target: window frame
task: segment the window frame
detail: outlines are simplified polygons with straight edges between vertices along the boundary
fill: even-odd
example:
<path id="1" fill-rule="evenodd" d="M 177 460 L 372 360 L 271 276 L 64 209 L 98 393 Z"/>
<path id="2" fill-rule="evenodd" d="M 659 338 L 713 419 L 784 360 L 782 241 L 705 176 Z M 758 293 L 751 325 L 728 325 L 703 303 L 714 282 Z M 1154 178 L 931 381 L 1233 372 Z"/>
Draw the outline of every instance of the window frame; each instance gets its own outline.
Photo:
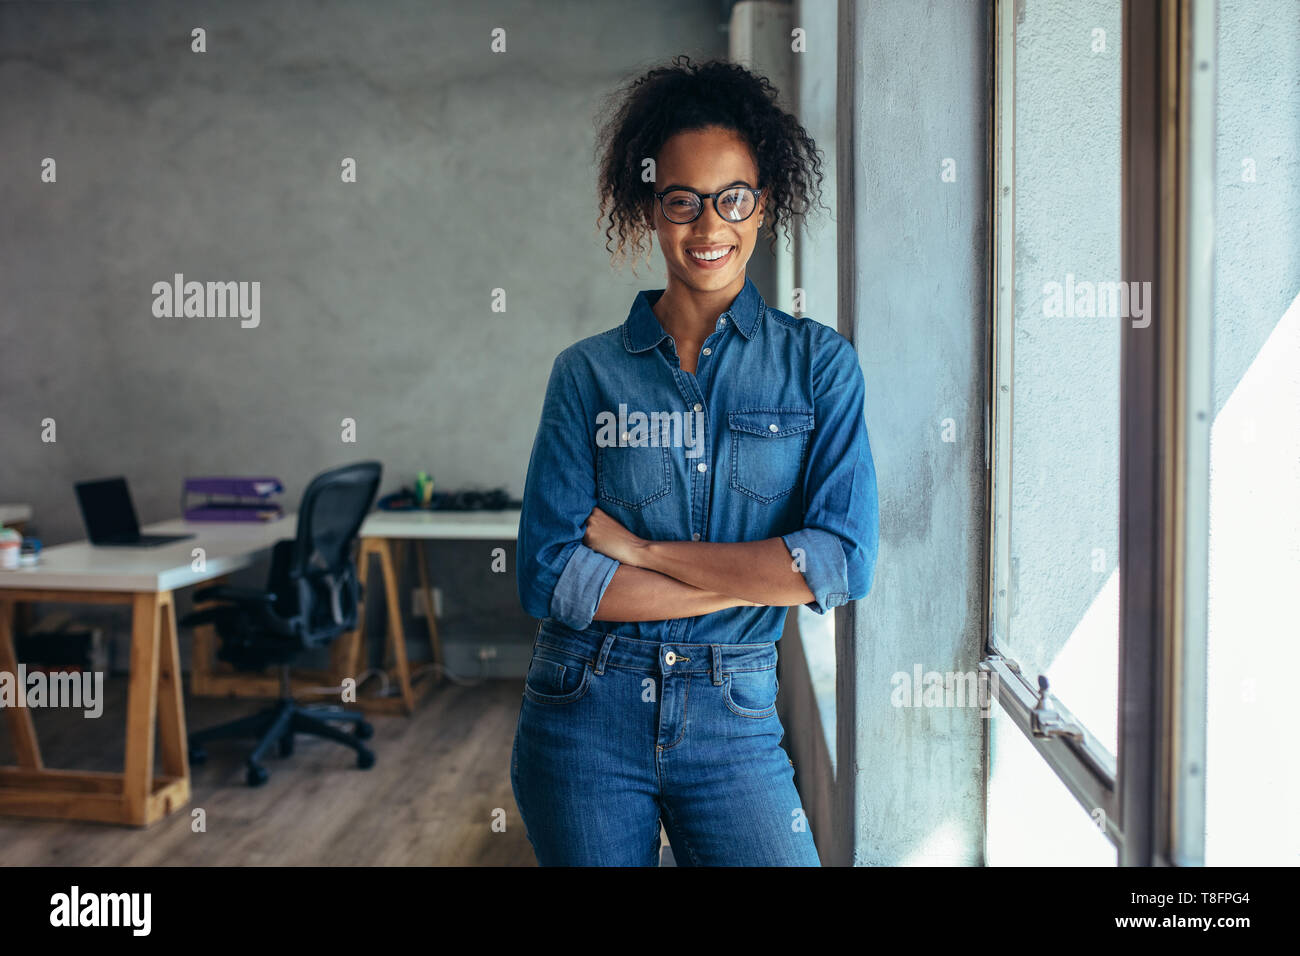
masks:
<path id="1" fill-rule="evenodd" d="M 1117 848 L 1119 865 L 1200 865 L 1204 860 L 1205 753 L 1209 434 L 1211 425 L 1211 347 L 1215 44 L 1215 0 L 1124 0 L 1122 13 L 1121 279 L 1153 283 L 1148 326 L 1122 321 L 1120 431 L 1119 753 L 1113 756 L 1054 696 L 1049 701 L 1063 719 L 1080 725 L 1081 739 L 1034 736 L 1031 713 L 1039 695 L 1014 660 L 999 652 L 1009 617 L 1011 410 L 1014 327 L 1014 102 L 1016 13 L 1023 0 L 993 0 L 992 71 L 989 135 L 989 400 L 986 404 L 988 559 L 985 656 L 979 667 L 995 676 L 992 695 L 1085 810 L 1103 812 L 1102 830 Z"/>

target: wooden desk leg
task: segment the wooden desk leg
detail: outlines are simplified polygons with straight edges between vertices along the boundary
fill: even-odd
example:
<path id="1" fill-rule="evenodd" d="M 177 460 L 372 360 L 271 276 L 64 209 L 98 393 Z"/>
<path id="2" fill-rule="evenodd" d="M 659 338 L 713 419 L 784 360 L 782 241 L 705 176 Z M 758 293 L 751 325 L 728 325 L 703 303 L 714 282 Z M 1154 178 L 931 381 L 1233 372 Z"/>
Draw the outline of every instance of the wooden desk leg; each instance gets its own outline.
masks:
<path id="1" fill-rule="evenodd" d="M 32 629 L 32 619 L 33 603 L 26 601 L 15 601 L 12 617 L 6 616 L 6 620 L 10 622 L 11 634 L 15 633 L 24 634 L 30 633 Z M 26 536 L 26 521 L 19 521 L 7 525 L 21 535 Z"/>
<path id="2" fill-rule="evenodd" d="M 383 667 L 397 683 L 400 694 L 396 697 L 358 697 L 357 706 L 366 712 L 414 714 L 416 694 L 407 657 L 398 588 L 399 580 L 393 548 L 394 542 L 383 537 L 361 538 L 358 560 L 358 580 L 364 587 L 370 579 L 368 574 L 371 556 L 379 559 L 388 622 Z M 330 654 L 334 678 L 340 683 L 346 677 L 355 676 L 362 662 L 358 661 L 358 653 L 365 648 L 365 621 L 363 596 L 356 630 L 341 636 Z M 421 682 L 421 692 L 433 684 Z"/>
<path id="3" fill-rule="evenodd" d="M 41 770 L 43 765 L 29 707 L 3 707 L 9 733 L 13 742 L 19 767 L 26 769 Z M 9 600 L 0 600 L 0 671 L 10 674 L 16 685 L 18 678 L 18 664 L 14 647 L 12 624 L 16 602 Z M 17 688 L 19 694 L 23 694 L 23 688 Z"/>
<path id="4" fill-rule="evenodd" d="M 191 694 L 195 696 L 215 696 L 220 694 L 213 681 L 216 649 L 218 642 L 215 625 L 209 623 L 194 626 L 193 630 L 191 664 Z M 231 575 L 222 575 L 204 583 L 204 587 L 229 584 Z M 198 602 L 193 609 L 198 610 L 221 602 Z"/>
<path id="5" fill-rule="evenodd" d="M 416 539 L 414 543 L 417 555 L 418 573 L 426 604 L 426 616 L 434 669 L 433 683 L 440 684 L 443 678 L 443 660 L 436 618 L 436 607 L 428 573 L 427 560 L 424 549 L 424 541 Z"/>
<path id="6" fill-rule="evenodd" d="M 6 719 L 16 741 L 19 767 L 0 767 L 0 814 L 147 826 L 190 802 L 190 786 L 172 593 L 11 589 L 0 602 L 0 667 L 16 669 L 9 621 L 13 602 L 58 600 L 73 603 L 130 604 L 132 612 L 132 642 L 127 704 L 124 772 L 81 772 L 42 768 L 27 709 L 7 709 Z M 164 773 L 154 776 L 155 728 L 159 728 Z"/>
<path id="7" fill-rule="evenodd" d="M 151 779 L 154 767 L 155 739 L 159 682 L 159 660 L 161 595 L 156 593 L 140 592 L 133 595 L 133 615 L 127 709 L 126 748 L 123 787 L 123 808 L 124 822 L 139 825 L 146 824 Z"/>
<path id="8" fill-rule="evenodd" d="M 357 578 L 361 593 L 357 609 L 357 625 L 355 629 L 345 634 L 335 641 L 331 649 L 331 670 L 341 691 L 343 679 L 358 677 L 361 656 L 364 651 L 365 620 L 367 600 L 365 595 L 371 556 L 378 554 L 376 540 L 369 538 L 361 538 L 357 558 Z"/>
<path id="9" fill-rule="evenodd" d="M 164 775 L 189 780 L 188 745 L 183 701 L 182 678 L 173 594 L 165 591 L 160 597 L 159 608 L 161 627 L 159 655 L 160 662 L 157 698 L 160 757 Z M 163 807 L 164 815 L 173 808 Z M 182 803 L 188 800 L 188 791 Z"/>
<path id="10" fill-rule="evenodd" d="M 384 577 L 387 608 L 389 645 L 393 656 L 403 707 L 407 715 L 414 712 L 414 696 L 411 683 L 402 624 L 401 611 L 390 541 L 386 539 L 381 539 L 379 552 L 381 568 Z"/>

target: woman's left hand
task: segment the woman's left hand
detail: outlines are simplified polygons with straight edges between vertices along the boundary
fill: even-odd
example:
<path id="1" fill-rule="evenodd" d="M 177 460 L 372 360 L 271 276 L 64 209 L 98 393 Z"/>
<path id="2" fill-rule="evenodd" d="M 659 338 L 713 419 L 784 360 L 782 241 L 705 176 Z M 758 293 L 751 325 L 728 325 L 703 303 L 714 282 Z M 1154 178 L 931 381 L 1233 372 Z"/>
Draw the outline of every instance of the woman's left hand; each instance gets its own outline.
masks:
<path id="1" fill-rule="evenodd" d="M 586 520 L 583 542 L 589 548 L 627 565 L 638 566 L 641 553 L 647 542 L 630 532 L 620 523 L 596 506 Z"/>

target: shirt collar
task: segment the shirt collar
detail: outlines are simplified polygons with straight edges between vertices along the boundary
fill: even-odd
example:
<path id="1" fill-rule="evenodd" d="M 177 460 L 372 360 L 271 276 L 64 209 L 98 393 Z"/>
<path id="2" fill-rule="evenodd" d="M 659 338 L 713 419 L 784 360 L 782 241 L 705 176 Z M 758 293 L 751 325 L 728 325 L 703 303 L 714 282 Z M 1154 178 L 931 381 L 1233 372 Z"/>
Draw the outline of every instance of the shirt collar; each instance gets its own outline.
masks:
<path id="1" fill-rule="evenodd" d="M 657 346 L 668 334 L 663 328 L 652 308 L 664 291 L 660 289 L 638 291 L 623 327 L 623 337 L 625 348 L 630 352 L 641 352 Z M 765 310 L 765 304 L 752 280 L 746 276 L 744 285 L 726 312 L 722 313 L 746 339 L 751 339 L 756 332 Z"/>

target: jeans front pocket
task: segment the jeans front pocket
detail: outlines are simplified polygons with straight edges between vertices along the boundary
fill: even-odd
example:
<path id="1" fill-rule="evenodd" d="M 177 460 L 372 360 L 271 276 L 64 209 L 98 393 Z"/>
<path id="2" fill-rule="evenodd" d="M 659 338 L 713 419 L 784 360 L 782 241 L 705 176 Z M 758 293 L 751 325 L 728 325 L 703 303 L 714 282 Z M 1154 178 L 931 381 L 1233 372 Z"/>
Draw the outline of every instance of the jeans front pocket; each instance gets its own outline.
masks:
<path id="1" fill-rule="evenodd" d="M 668 494 L 671 487 L 671 465 L 668 446 L 609 446 L 597 446 L 597 491 L 599 499 L 631 509 L 638 510 Z"/>
<path id="2" fill-rule="evenodd" d="M 809 435 L 815 424 L 811 410 L 794 408 L 749 408 L 729 412 L 732 464 L 731 487 L 761 502 L 770 503 L 786 495 L 798 485 L 803 466 Z"/>
<path id="3" fill-rule="evenodd" d="M 591 668 L 589 664 L 570 659 L 563 662 L 550 658 L 535 650 L 525 679 L 524 693 L 527 698 L 537 703 L 550 704 L 567 704 L 578 700 L 587 692 L 591 677 Z"/>
<path id="4" fill-rule="evenodd" d="M 776 700 L 779 687 L 776 674 L 776 666 L 754 670 L 732 670 L 723 675 L 723 698 L 728 709 L 740 716 L 755 719 L 769 717 L 776 713 Z"/>

